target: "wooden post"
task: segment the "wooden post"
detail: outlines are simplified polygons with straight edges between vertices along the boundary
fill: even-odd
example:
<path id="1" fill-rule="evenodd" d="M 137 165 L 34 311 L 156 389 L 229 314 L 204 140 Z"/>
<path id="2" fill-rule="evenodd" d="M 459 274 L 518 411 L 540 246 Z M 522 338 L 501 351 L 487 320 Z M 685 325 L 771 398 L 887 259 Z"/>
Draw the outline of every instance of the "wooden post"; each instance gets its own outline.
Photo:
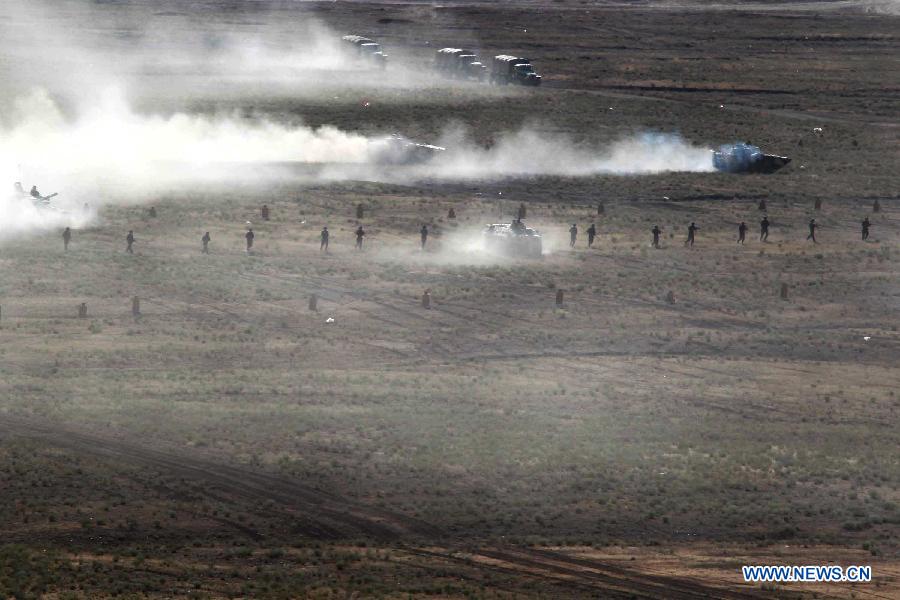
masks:
<path id="1" fill-rule="evenodd" d="M 821 210 L 822 204 L 822 200 L 820 199 L 816 199 L 814 205 L 815 210 Z"/>
<path id="2" fill-rule="evenodd" d="M 597 206 L 597 215 L 601 215 L 605 214 L 605 207 L 603 202 L 599 202 Z"/>
<path id="3" fill-rule="evenodd" d="M 881 208 L 880 202 L 876 199 L 873 203 L 872 209 L 874 213 L 879 213 Z"/>
<path id="4" fill-rule="evenodd" d="M 788 300 L 788 284 L 784 283 L 782 283 L 780 289 L 780 298 L 783 300 Z"/>
<path id="5" fill-rule="evenodd" d="M 86 318 L 87 316 L 87 306 L 84 302 L 79 305 L 78 310 L 78 317 L 81 318 Z"/>
<path id="6" fill-rule="evenodd" d="M 361 220 L 364 216 L 364 205 L 360 203 L 360 204 L 357 205 L 356 210 L 356 218 Z"/>
<path id="7" fill-rule="evenodd" d="M 564 293 L 562 289 L 558 289 L 556 293 L 555 301 L 557 306 L 562 306 L 564 301 Z"/>
<path id="8" fill-rule="evenodd" d="M 316 312 L 317 310 L 317 296 L 316 294 L 312 294 L 309 299 L 309 310 Z"/>
<path id="9" fill-rule="evenodd" d="M 456 218 L 456 214 L 454 209 L 455 208 L 451 207 L 448 212 L 448 219 L 454 219 Z"/>
<path id="10" fill-rule="evenodd" d="M 431 299 L 430 290 L 426 289 L 421 299 L 422 307 L 426 309 L 431 309 Z"/>
<path id="11" fill-rule="evenodd" d="M 138 296 L 134 296 L 132 299 L 132 314 L 136 317 L 140 316 L 140 300 Z"/>

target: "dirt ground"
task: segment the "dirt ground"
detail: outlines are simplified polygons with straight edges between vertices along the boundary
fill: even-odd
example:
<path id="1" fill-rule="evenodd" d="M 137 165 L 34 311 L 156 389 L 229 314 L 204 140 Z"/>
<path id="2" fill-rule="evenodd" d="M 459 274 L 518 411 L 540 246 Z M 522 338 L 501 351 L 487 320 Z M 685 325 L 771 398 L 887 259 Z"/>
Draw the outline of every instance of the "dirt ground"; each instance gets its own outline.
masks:
<path id="1" fill-rule="evenodd" d="M 149 16 L 178 11 L 198 20 L 224 18 L 236 31 L 255 30 L 258 11 L 280 11 L 284 20 L 315 16 L 335 30 L 371 35 L 402 61 L 425 68 L 435 47 L 472 44 L 485 56 L 505 51 L 529 56 L 545 81 L 539 89 L 427 85 L 371 89 L 343 82 L 340 98 L 285 86 L 210 85 L 188 100 L 162 95 L 149 75 L 138 101 L 144 110 L 255 110 L 278 119 L 373 133 L 397 126 L 412 138 L 433 139 L 450 123 L 463 122 L 481 144 L 522 125 L 604 143 L 640 131 L 673 131 L 707 146 L 746 138 L 794 161 L 773 176 L 702 173 L 574 177 L 544 176 L 458 181 L 304 183 L 285 178 L 268 185 L 198 187 L 152 198 L 153 207 L 109 201 L 64 253 L 58 231 L 2 242 L 0 255 L 0 595 L 15 597 L 484 598 L 900 598 L 900 196 L 898 192 L 898 20 L 877 3 L 727 4 L 562 2 L 130 3 Z M 484 224 L 510 218 L 521 202 L 546 242 L 540 261 L 487 257 L 471 246 Z M 740 577 L 743 564 L 873 565 L 872 583 L 748 585 Z M 773 224 L 768 243 L 758 241 L 761 199 Z M 318 231 L 327 224 L 332 233 L 330 252 L 319 252 Z M 353 249 L 353 232 L 360 223 L 368 231 L 363 252 Z M 253 253 L 243 252 L 246 222 L 257 232 Z M 819 222 L 818 245 L 805 240 L 808 219 Z M 682 244 L 691 220 L 700 226 L 694 247 Z M 661 249 L 649 247 L 654 224 L 664 229 Z M 588 249 L 583 232 L 594 221 L 600 234 Z M 124 253 L 124 234 L 134 229 L 136 254 Z M 746 245 L 734 243 L 741 220 L 750 226 Z M 202 232 L 212 233 L 211 254 L 199 254 Z M 433 232 L 423 251 L 417 233 L 424 222 Z M 871 239 L 860 241 L 859 221 L 872 221 Z M 582 233 L 570 250 L 567 230 L 574 222 Z M 258 219 L 263 202 L 271 208 L 271 221 Z"/>

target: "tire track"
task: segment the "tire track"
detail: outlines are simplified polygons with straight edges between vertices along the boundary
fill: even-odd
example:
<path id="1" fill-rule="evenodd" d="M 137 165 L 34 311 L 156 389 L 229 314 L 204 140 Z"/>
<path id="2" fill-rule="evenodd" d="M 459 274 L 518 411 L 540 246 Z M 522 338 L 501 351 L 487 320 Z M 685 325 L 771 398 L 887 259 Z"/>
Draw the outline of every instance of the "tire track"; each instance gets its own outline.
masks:
<path id="1" fill-rule="evenodd" d="M 220 499 L 230 497 L 258 503 L 264 499 L 279 503 L 284 516 L 295 520 L 291 532 L 323 540 L 337 540 L 366 536 L 384 543 L 400 544 L 401 549 L 411 554 L 461 563 L 477 569 L 537 578 L 553 584 L 604 592 L 606 598 L 638 598 L 658 600 L 696 600 L 700 598 L 758 600 L 760 596 L 747 592 L 705 586 L 694 581 L 659 575 L 650 575 L 596 560 L 567 556 L 556 552 L 527 548 L 485 548 L 472 552 L 437 526 L 407 515 L 354 502 L 283 477 L 236 466 L 225 465 L 197 457 L 152 449 L 132 443 L 85 433 L 66 427 L 10 415 L 1 415 L 0 430 L 6 435 L 36 438 L 52 446 L 105 459 L 156 470 L 208 485 L 206 494 Z M 509 566 L 490 564 L 471 558 L 480 556 Z M 428 550 L 416 544 L 436 546 L 441 550 Z M 250 537 L 261 539 L 264 535 L 254 531 Z"/>

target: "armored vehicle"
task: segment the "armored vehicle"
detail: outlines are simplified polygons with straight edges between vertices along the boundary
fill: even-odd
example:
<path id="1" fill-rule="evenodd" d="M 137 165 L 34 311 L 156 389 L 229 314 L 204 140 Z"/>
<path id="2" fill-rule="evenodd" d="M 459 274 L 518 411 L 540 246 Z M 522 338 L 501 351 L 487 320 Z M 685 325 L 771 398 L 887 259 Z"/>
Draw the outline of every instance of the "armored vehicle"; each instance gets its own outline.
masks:
<path id="1" fill-rule="evenodd" d="M 758 173 L 767 174 L 774 173 L 792 161 L 787 157 L 763 153 L 759 147 L 753 145 L 748 142 L 722 146 L 719 150 L 713 152 L 713 164 L 717 171 L 732 173 Z"/>
<path id="2" fill-rule="evenodd" d="M 497 254 L 525 258 L 540 258 L 542 254 L 542 239 L 540 233 L 533 229 L 529 228 L 520 220 L 516 220 L 511 223 L 493 224 L 488 224 L 483 231 L 484 250 Z"/>

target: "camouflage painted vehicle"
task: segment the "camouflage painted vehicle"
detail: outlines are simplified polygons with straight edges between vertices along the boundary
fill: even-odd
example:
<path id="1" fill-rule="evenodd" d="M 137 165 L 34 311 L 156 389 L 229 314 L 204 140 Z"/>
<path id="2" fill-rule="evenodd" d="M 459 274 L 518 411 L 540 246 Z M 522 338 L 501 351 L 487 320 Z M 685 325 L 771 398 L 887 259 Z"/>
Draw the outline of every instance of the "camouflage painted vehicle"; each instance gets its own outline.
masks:
<path id="1" fill-rule="evenodd" d="M 768 174 L 773 173 L 790 163 L 791 159 L 787 157 L 763 153 L 758 147 L 747 142 L 723 146 L 717 151 L 713 151 L 713 164 L 717 171 L 732 173 L 757 173 Z"/>
<path id="2" fill-rule="evenodd" d="M 540 233 L 533 229 L 526 227 L 520 219 L 511 223 L 493 224 L 487 224 L 482 234 L 485 250 L 492 253 L 521 258 L 540 258 L 542 254 L 542 239 Z"/>

